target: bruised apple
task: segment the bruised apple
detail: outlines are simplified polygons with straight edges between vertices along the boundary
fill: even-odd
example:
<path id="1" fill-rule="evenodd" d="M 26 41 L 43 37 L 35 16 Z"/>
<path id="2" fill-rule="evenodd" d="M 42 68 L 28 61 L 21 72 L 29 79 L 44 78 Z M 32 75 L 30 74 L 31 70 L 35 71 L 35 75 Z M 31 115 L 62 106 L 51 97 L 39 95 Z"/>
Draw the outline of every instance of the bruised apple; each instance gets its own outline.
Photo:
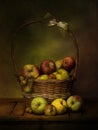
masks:
<path id="1" fill-rule="evenodd" d="M 47 116 L 55 116 L 57 112 L 56 107 L 50 104 L 46 105 L 46 106 L 44 110 L 44 114 Z"/>
<path id="2" fill-rule="evenodd" d="M 22 74 L 24 77 L 31 78 L 37 78 L 39 75 L 39 71 L 38 67 L 32 64 L 26 64 L 28 65 L 24 65 L 24 67 L 22 69 Z"/>
<path id="3" fill-rule="evenodd" d="M 40 70 L 42 74 L 49 74 L 53 73 L 56 69 L 55 62 L 52 60 L 46 60 L 42 61 L 42 62 L 40 66 Z"/>

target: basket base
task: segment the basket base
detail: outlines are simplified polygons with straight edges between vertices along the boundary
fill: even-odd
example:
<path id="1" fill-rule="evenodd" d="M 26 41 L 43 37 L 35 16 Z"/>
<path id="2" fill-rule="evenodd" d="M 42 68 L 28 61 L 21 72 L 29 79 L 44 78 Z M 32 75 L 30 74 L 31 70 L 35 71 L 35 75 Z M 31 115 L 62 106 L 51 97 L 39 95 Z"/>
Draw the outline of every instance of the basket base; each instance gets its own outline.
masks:
<path id="1" fill-rule="evenodd" d="M 39 93 L 30 94 L 22 93 L 23 97 L 31 100 L 32 99 L 36 97 L 44 97 L 46 99 L 50 102 L 58 98 L 62 98 L 66 100 L 71 94 L 72 93 L 68 92 L 67 93 L 63 95 L 62 93 L 62 95 L 60 94 L 49 95 L 49 93 L 47 97 L 47 94 L 37 94 Z"/>

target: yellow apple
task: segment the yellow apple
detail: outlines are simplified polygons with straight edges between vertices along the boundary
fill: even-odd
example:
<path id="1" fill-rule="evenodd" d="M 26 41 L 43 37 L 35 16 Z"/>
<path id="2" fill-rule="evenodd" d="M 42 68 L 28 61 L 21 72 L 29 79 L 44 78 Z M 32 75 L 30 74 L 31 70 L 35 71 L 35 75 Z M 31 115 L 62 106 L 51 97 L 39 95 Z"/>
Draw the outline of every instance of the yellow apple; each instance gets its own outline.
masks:
<path id="1" fill-rule="evenodd" d="M 37 77 L 37 80 L 45 80 L 49 79 L 49 76 L 46 74 L 42 74 L 44 75 L 39 75 L 41 76 Z"/>
<path id="2" fill-rule="evenodd" d="M 62 66 L 62 59 L 60 60 L 55 61 L 56 69 L 60 69 Z"/>
<path id="3" fill-rule="evenodd" d="M 55 101 L 52 101 L 51 105 L 52 103 L 53 107 L 54 105 L 57 111 L 57 114 L 62 114 L 66 112 L 67 110 L 67 104 L 65 100 L 61 98 L 58 98 L 54 100 Z"/>
<path id="4" fill-rule="evenodd" d="M 56 78 L 56 79 L 61 80 L 69 80 L 69 74 L 65 69 L 61 68 L 59 69 L 55 72 L 52 74 L 55 74 Z"/>

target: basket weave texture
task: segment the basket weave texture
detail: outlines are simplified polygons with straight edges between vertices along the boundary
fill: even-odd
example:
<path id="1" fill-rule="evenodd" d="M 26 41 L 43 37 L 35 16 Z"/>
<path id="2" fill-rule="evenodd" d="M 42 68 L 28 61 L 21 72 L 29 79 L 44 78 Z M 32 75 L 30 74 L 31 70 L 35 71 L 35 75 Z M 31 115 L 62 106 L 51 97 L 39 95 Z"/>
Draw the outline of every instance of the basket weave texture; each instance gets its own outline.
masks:
<path id="1" fill-rule="evenodd" d="M 56 80 L 49 80 L 43 81 L 39 80 L 35 80 L 33 86 L 33 96 L 32 94 L 33 97 L 40 96 L 44 97 L 50 100 L 52 100 L 58 98 L 64 98 L 64 99 L 68 97 L 70 95 L 70 91 L 72 84 L 72 82 L 71 81 L 67 81 L 61 80 L 62 81 Z"/>
<path id="2" fill-rule="evenodd" d="M 32 93 L 30 94 L 24 93 L 23 91 L 24 98 L 25 98 L 29 99 L 25 101 L 27 101 L 27 105 L 29 100 L 29 102 L 35 97 L 39 97 L 37 96 L 41 97 L 39 96 L 43 97 L 49 101 L 47 102 L 51 102 L 56 99 L 59 98 L 67 99 L 71 94 L 71 89 L 73 85 L 73 80 L 67 80 L 69 81 L 62 80 L 58 80 L 52 79 L 54 80 L 44 80 L 46 81 L 39 80 L 35 80 L 33 83 L 32 89 Z"/>

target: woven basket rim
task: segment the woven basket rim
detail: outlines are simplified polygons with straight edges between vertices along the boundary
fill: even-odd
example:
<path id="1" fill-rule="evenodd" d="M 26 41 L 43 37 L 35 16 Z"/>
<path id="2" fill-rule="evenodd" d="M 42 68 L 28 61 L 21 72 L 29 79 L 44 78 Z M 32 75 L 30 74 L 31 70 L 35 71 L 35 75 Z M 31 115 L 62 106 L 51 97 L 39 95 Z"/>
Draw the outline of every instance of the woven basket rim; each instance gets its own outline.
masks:
<path id="1" fill-rule="evenodd" d="M 35 79 L 34 82 L 41 82 L 46 83 L 50 82 L 53 83 L 58 82 L 56 83 L 68 82 L 72 81 L 72 79 L 64 80 L 52 79 L 43 80 L 41 79 Z"/>

